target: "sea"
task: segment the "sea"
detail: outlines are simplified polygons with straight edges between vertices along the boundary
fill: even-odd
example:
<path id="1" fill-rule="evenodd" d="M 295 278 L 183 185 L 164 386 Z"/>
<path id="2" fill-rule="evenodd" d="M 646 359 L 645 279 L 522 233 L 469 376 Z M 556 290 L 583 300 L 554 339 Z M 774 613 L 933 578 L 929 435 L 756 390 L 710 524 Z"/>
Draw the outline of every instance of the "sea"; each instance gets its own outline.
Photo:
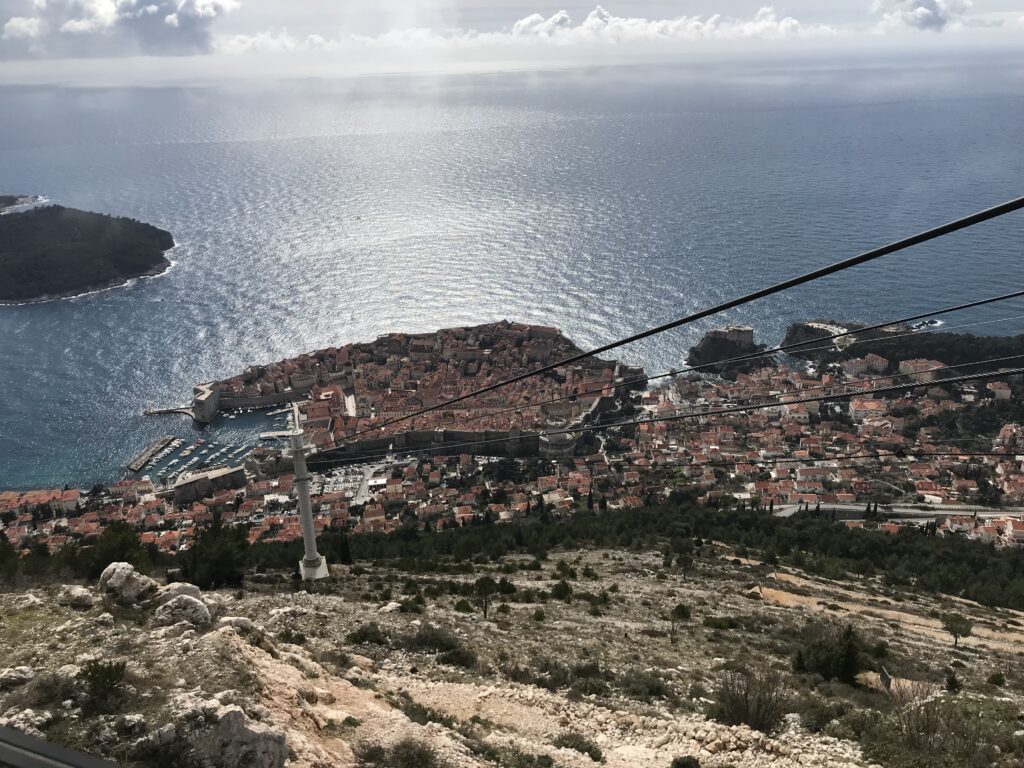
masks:
<path id="1" fill-rule="evenodd" d="M 280 420 L 256 411 L 222 418 L 202 429 L 183 416 L 143 416 L 144 409 L 188 404 L 195 383 L 229 376 L 247 366 L 396 331 L 423 331 L 505 319 L 558 326 L 583 348 L 596 346 L 1024 193 L 1024 72 L 1016 61 L 951 57 L 928 62 L 909 57 L 885 61 L 789 61 L 597 67 L 561 71 L 246 82 L 174 87 L 105 88 L 34 86 L 0 88 L 0 192 L 38 194 L 62 205 L 138 218 L 174 233 L 173 267 L 161 276 L 73 299 L 0 308 L 0 488 L 83 487 L 120 478 L 129 458 L 161 434 L 243 447 Z M 615 354 L 654 373 L 683 365 L 687 350 L 712 326 L 750 323 L 762 342 L 777 343 L 790 322 L 803 319 L 882 321 L 1023 287 L 1024 213 L 1018 213 L 619 350 Z M 1008 302 L 946 317 L 946 327 L 1000 335 L 1024 332 L 1024 302 Z"/>

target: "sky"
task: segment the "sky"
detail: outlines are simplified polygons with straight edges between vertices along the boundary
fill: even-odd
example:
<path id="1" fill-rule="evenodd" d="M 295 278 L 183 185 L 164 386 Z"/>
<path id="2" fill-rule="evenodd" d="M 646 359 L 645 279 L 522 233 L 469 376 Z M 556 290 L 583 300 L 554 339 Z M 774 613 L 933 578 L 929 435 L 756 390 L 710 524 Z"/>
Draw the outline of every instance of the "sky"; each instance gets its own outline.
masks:
<path id="1" fill-rule="evenodd" d="M 1024 49 L 1024 0 L 794 0 L 769 6 L 761 0 L 606 0 L 603 5 L 569 0 L 553 3 L 542 0 L 281 0 L 0 0 L 0 82 L 77 82 L 103 84 L 125 81 L 154 83 L 250 77 L 332 75 L 418 71 L 478 71 L 600 64 L 768 56 L 802 56 L 841 52 L 859 54 Z"/>

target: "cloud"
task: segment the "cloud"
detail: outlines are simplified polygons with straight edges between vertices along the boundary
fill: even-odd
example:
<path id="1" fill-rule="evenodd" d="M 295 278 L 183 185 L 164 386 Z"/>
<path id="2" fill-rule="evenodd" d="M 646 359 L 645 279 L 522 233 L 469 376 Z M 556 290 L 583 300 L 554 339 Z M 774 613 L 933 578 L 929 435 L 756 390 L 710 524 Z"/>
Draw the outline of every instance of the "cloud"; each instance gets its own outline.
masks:
<path id="1" fill-rule="evenodd" d="M 892 29 L 907 28 L 925 31 L 942 31 L 948 27 L 962 25 L 964 16 L 973 4 L 968 0 L 874 0 L 873 11 L 881 16 L 878 27 L 879 31 L 886 31 Z"/>
<path id="2" fill-rule="evenodd" d="M 708 17 L 684 16 L 661 20 L 616 16 L 598 6 L 580 22 L 576 23 L 566 11 L 560 11 L 546 17 L 536 12 L 519 20 L 502 32 L 481 32 L 459 29 L 442 32 L 424 28 L 399 29 L 372 36 L 354 34 L 335 38 L 312 35 L 302 40 L 293 39 L 285 32 L 225 36 L 217 40 L 217 50 L 228 53 L 275 50 L 336 50 L 357 47 L 412 49 L 435 48 L 471 48 L 533 45 L 614 44 L 709 40 L 784 39 L 835 35 L 837 30 L 825 25 L 803 23 L 792 17 L 782 17 L 770 6 L 763 7 L 751 18 L 739 19 L 717 15 Z"/>
<path id="3" fill-rule="evenodd" d="M 836 30 L 826 25 L 803 23 L 790 16 L 781 17 L 772 6 L 761 7 L 752 18 L 746 20 L 716 15 L 704 18 L 696 16 L 682 16 L 670 19 L 652 20 L 636 17 L 617 17 L 598 5 L 579 25 L 574 25 L 564 10 L 546 19 L 538 14 L 522 19 L 513 26 L 511 36 L 543 38 L 566 42 L 611 42 L 719 39 L 748 39 L 753 38 L 772 39 L 835 34 Z"/>
<path id="4" fill-rule="evenodd" d="M 24 12 L 13 16 L 4 24 L 0 47 L 0 57 L 8 58 L 20 55 L 71 57 L 109 56 L 143 54 L 183 54 L 212 52 L 214 38 L 212 26 L 216 19 L 238 7 L 238 0 L 32 0 L 24 4 Z"/>
<path id="5" fill-rule="evenodd" d="M 4 40 L 12 40 L 25 39 L 34 40 L 40 35 L 40 23 L 39 19 L 31 17 L 12 17 L 4 24 L 0 38 Z"/>

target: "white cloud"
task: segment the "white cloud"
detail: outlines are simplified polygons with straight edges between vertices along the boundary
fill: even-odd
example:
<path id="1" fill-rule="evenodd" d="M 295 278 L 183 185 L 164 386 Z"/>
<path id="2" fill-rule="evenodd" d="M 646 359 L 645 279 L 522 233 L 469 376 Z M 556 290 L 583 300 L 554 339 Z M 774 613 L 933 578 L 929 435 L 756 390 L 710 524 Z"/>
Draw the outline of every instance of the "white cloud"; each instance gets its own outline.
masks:
<path id="1" fill-rule="evenodd" d="M 213 38 L 212 25 L 216 19 L 238 7 L 238 0 L 33 0 L 25 5 L 31 15 L 15 15 L 4 24 L 3 40 L 22 41 L 21 46 L 0 46 L 0 59 L 21 54 L 64 57 L 157 54 L 204 53 L 212 51 Z M 32 45 L 25 48 L 23 40 L 31 39 Z"/>
<path id="2" fill-rule="evenodd" d="M 640 43 L 710 40 L 777 39 L 830 36 L 836 34 L 836 29 L 826 25 L 803 23 L 792 17 L 782 17 L 770 6 L 762 7 L 752 18 L 740 19 L 716 15 L 707 17 L 685 16 L 660 20 L 616 16 L 598 6 L 577 24 L 566 11 L 559 11 L 548 17 L 535 13 L 518 20 L 507 31 L 483 33 L 461 29 L 439 32 L 424 28 L 397 29 L 373 36 L 354 34 L 331 39 L 318 35 L 312 35 L 301 41 L 290 37 L 286 32 L 228 36 L 217 39 L 217 49 L 222 52 L 282 50 L 334 50 L 356 47 L 415 49 L 447 47 L 470 48 L 552 44 L 558 45 Z"/>
<path id="3" fill-rule="evenodd" d="M 772 6 L 761 7 L 751 19 L 740 19 L 717 15 L 708 17 L 686 16 L 660 20 L 635 17 L 617 17 L 598 5 L 581 24 L 575 25 L 564 11 L 545 19 L 537 13 L 514 24 L 512 35 L 520 37 L 542 37 L 559 41 L 614 42 L 676 40 L 768 38 L 772 39 L 834 34 L 836 30 L 826 25 L 803 23 L 792 17 L 781 17 Z"/>
<path id="4" fill-rule="evenodd" d="M 7 40 L 13 40 L 24 39 L 33 40 L 39 36 L 40 32 L 40 23 L 39 19 L 31 17 L 12 17 L 4 24 L 2 33 L 0 33 L 0 39 Z"/>
<path id="5" fill-rule="evenodd" d="M 908 28 L 919 30 L 942 31 L 948 27 L 959 26 L 972 5 L 971 0 L 874 0 L 873 11 L 881 16 L 878 27 L 879 31 L 886 31 L 891 29 Z"/>
<path id="6" fill-rule="evenodd" d="M 853 45 L 877 31 L 901 41 L 922 31 L 956 30 L 979 35 L 981 27 L 1003 25 L 1007 31 L 1016 28 L 1016 12 L 996 22 L 981 15 L 970 15 L 971 0 L 875 0 L 872 11 L 859 26 L 806 22 L 766 5 L 746 18 L 721 14 L 650 18 L 616 15 L 599 6 L 585 16 L 573 16 L 564 10 L 549 14 L 530 13 L 497 32 L 445 27 L 439 15 L 420 12 L 424 6 L 449 5 L 454 0 L 388 0 L 384 5 L 409 11 L 390 13 L 378 33 L 360 32 L 367 27 L 359 23 L 341 24 L 342 32 L 332 34 L 306 22 L 303 35 L 291 35 L 284 27 L 250 34 L 220 34 L 220 19 L 240 6 L 239 0 L 0 0 L 0 23 L 7 17 L 0 35 L 0 59 L 108 57 L 163 54 L 314 52 L 350 53 L 356 59 L 371 48 L 385 55 L 431 51 L 445 61 L 459 56 L 511 60 L 605 56 L 597 50 L 615 45 L 618 56 L 675 55 L 715 45 L 728 46 L 739 41 L 775 41 L 775 45 L 805 40 L 832 41 Z M 263 23 L 247 29 L 264 29 Z"/>

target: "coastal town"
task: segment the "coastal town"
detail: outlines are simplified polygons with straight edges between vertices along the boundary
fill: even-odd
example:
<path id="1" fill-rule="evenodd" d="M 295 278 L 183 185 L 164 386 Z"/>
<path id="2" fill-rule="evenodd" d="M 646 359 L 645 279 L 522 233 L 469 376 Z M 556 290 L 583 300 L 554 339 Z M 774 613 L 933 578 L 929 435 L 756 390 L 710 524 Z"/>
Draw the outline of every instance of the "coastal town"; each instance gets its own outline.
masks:
<path id="1" fill-rule="evenodd" d="M 1021 399 L 1020 375 L 953 384 L 942 381 L 953 371 L 942 359 L 892 359 L 872 353 L 817 368 L 790 358 L 763 357 L 753 369 L 728 378 L 691 371 L 662 379 L 650 390 L 635 387 L 642 370 L 594 358 L 502 390 L 392 422 L 578 351 L 558 330 L 536 326 L 502 323 L 419 335 L 391 334 L 372 343 L 325 350 L 277 364 L 251 368 L 238 377 L 197 388 L 198 408 L 271 407 L 297 400 L 305 443 L 314 447 L 312 494 L 316 530 L 343 530 L 355 535 L 414 526 L 426 531 L 536 517 L 548 519 L 588 512 L 611 514 L 680 497 L 719 507 L 743 505 L 786 516 L 801 511 L 827 515 L 852 527 L 866 526 L 896 534 L 904 526 L 935 524 L 937 534 L 962 536 L 999 546 L 1024 546 L 1024 423 L 991 421 Z M 202 466 L 169 479 L 136 473 L 104 487 L 0 492 L 0 516 L 8 542 L 24 551 L 90 544 L 114 521 L 135 527 L 142 542 L 169 554 L 189 549 L 198 529 L 218 515 L 226 523 L 245 527 L 249 543 L 288 542 L 301 538 L 291 466 L 280 445 L 269 442 L 236 462 Z M 991 435 L 960 433 L 956 426 L 983 412 Z M 429 442 L 415 446 L 400 439 L 411 432 L 426 435 Z M 895 392 L 884 391 L 900 384 L 918 385 Z M 630 424 L 604 429 L 619 419 Z"/>

